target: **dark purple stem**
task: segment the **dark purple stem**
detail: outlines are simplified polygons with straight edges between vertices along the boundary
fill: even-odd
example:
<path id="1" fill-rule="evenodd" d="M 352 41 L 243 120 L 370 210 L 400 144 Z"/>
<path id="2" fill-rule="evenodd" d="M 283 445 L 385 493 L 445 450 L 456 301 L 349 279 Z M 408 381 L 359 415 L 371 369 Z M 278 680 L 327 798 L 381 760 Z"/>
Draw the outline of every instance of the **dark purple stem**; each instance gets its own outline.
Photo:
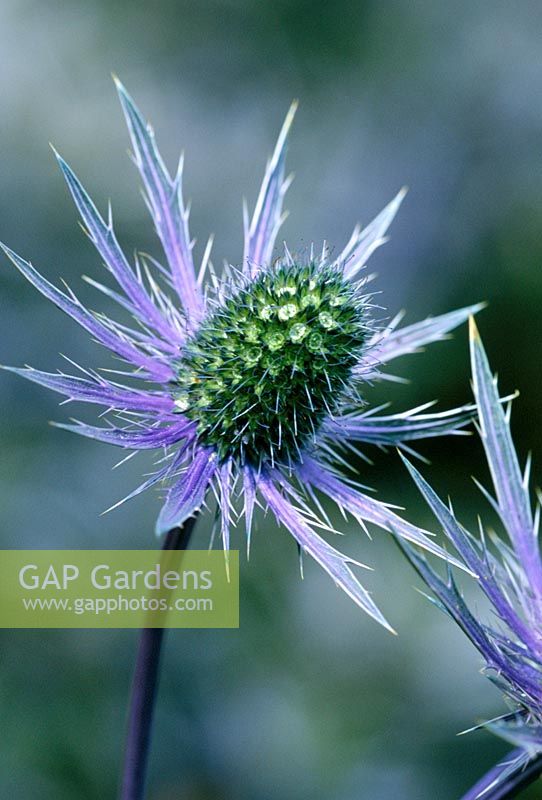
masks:
<path id="1" fill-rule="evenodd" d="M 468 800 L 507 800 L 516 797 L 520 792 L 542 775 L 542 754 L 535 757 L 525 764 L 524 760 L 509 774 L 502 781 L 498 781 L 499 776 L 506 770 L 509 764 L 524 753 L 523 749 L 512 750 L 503 762 L 494 767 L 483 776 L 460 800 Z M 497 784 L 492 788 L 488 789 L 496 780 Z"/>
<path id="2" fill-rule="evenodd" d="M 122 782 L 119 796 L 120 800 L 143 800 L 145 793 L 145 786 L 148 758 L 158 681 L 161 654 L 164 635 L 164 628 L 143 628 L 141 633 L 132 686 L 127 729 Z M 195 522 L 195 518 L 189 518 L 182 528 L 175 528 L 168 532 L 163 543 L 162 550 L 186 550 Z"/>

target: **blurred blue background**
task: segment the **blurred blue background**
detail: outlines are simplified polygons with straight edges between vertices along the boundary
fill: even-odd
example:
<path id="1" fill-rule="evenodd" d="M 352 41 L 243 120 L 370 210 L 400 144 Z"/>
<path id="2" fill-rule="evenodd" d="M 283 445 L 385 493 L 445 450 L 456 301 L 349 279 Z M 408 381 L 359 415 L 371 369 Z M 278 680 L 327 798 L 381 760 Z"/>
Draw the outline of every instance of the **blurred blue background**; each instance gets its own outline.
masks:
<path id="1" fill-rule="evenodd" d="M 78 276 L 100 277 L 101 263 L 77 226 L 76 215 L 47 143 L 51 140 L 77 171 L 102 209 L 112 200 L 119 238 L 127 248 L 159 253 L 127 152 L 127 136 L 109 73 L 116 71 L 153 123 L 166 160 L 173 167 L 181 148 L 186 151 L 186 194 L 194 200 L 191 224 L 199 257 L 209 231 L 216 233 L 215 260 L 238 263 L 241 255 L 241 197 L 253 204 L 267 155 L 292 97 L 301 100 L 287 161 L 295 173 L 284 234 L 294 249 L 325 239 L 340 249 L 357 221 L 369 221 L 404 183 L 411 188 L 388 243 L 372 260 L 390 314 L 406 307 L 409 321 L 483 299 L 491 302 L 478 321 L 503 392 L 522 391 L 514 406 L 514 433 L 522 458 L 531 449 L 538 468 L 542 460 L 541 364 L 542 318 L 542 9 L 539 2 L 392 0 L 385 2 L 246 0 L 131 2 L 4 0 L 0 5 L 0 155 L 0 237 L 57 282 L 62 278 L 94 305 L 100 302 Z M 480 660 L 456 629 L 412 588 L 418 582 L 389 537 L 376 531 L 372 542 L 353 524 L 345 525 L 347 550 L 377 568 L 366 580 L 399 635 L 393 638 L 360 613 L 311 563 L 300 581 L 294 544 L 286 533 L 260 520 L 249 565 L 243 558 L 240 631 L 171 631 L 168 637 L 150 772 L 150 800 L 305 800 L 390 800 L 453 800 L 507 749 L 485 732 L 455 735 L 475 722 L 505 711 L 499 693 L 479 674 Z M 0 797 L 66 800 L 114 797 L 136 635 L 135 631 L 3 631 L 0 638 Z M 130 490 L 151 462 L 140 455 L 113 473 L 119 452 L 50 428 L 46 420 L 66 420 L 76 408 L 58 408 L 58 397 L 7 374 L 0 375 L 0 522 L 2 547 L 151 547 L 159 499 L 151 493 L 102 518 L 98 514 Z M 33 290 L 5 259 L 0 268 L 0 363 L 33 365 L 51 371 L 65 364 L 59 352 L 97 368 L 104 363 L 104 352 Z M 408 386 L 378 385 L 368 393 L 372 403 L 391 401 L 396 411 L 436 397 L 443 407 L 470 399 L 466 333 L 400 364 Z M 419 449 L 432 463 L 423 471 L 469 523 L 487 507 L 468 476 L 487 477 L 477 440 L 458 438 L 423 444 Z M 360 461 L 361 480 L 375 485 L 381 498 L 406 505 L 410 519 L 431 525 L 394 453 L 376 453 L 372 471 Z M 195 544 L 205 547 L 210 527 L 202 523 Z"/>

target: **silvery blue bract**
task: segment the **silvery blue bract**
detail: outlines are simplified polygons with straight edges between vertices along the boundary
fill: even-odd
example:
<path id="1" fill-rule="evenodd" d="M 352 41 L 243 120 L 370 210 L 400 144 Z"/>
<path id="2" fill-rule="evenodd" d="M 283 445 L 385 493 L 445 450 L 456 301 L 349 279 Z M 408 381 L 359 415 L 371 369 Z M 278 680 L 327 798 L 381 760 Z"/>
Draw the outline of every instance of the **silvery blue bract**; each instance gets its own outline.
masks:
<path id="1" fill-rule="evenodd" d="M 510 431 L 510 407 L 505 410 L 474 322 L 471 319 L 470 336 L 473 385 L 479 420 L 478 430 L 485 450 L 494 488 L 494 496 L 480 487 L 502 522 L 508 541 L 504 541 L 480 525 L 479 536 L 474 536 L 462 526 L 449 506 L 443 503 L 417 470 L 407 461 L 408 469 L 448 538 L 470 571 L 474 573 L 494 612 L 486 621 L 468 607 L 451 575 L 444 581 L 422 556 L 403 544 L 408 556 L 441 605 L 461 627 L 485 659 L 485 673 L 504 693 L 512 712 L 487 723 L 487 727 L 512 743 L 518 748 L 504 764 L 493 770 L 465 796 L 464 800 L 474 800 L 499 784 L 504 785 L 509 775 L 522 768 L 534 755 L 542 752 L 542 564 L 538 536 L 540 505 L 533 514 L 529 491 L 530 459 L 522 475 Z"/>
<path id="2" fill-rule="evenodd" d="M 249 540 L 255 502 L 262 503 L 291 532 L 301 551 L 310 554 L 355 602 L 383 625 L 389 625 L 351 570 L 352 561 L 315 533 L 314 526 L 330 527 L 316 516 L 315 492 L 323 492 L 362 523 L 369 521 L 443 557 L 449 557 L 419 529 L 398 517 L 388 506 L 361 492 L 335 470 L 336 450 L 360 441 L 384 446 L 457 431 L 473 417 L 471 408 L 463 408 L 443 413 L 427 413 L 425 407 L 386 417 L 366 409 L 361 393 L 364 383 L 378 378 L 383 364 L 443 337 L 479 308 L 463 309 L 401 329 L 398 317 L 384 329 L 376 324 L 362 271 L 371 253 L 380 245 L 404 195 L 402 191 L 365 230 L 358 227 L 338 257 L 330 260 L 326 251 L 297 259 L 286 249 L 282 257 L 273 258 L 275 242 L 283 217 L 283 199 L 289 183 L 284 171 L 285 145 L 296 107 L 290 109 L 268 165 L 251 220 L 245 210 L 244 254 L 241 266 L 217 279 L 210 262 L 210 242 L 196 273 L 182 189 L 183 163 L 172 179 L 159 155 L 152 131 L 120 83 L 116 84 L 130 134 L 134 159 L 144 186 L 146 202 L 165 255 L 165 266 L 142 255 L 131 265 L 117 241 L 110 214 L 104 219 L 68 165 L 57 157 L 87 233 L 121 291 L 91 282 L 132 316 L 131 327 L 85 308 L 71 291 L 60 291 L 6 246 L 3 250 L 31 283 L 128 366 L 117 382 L 87 369 L 83 377 L 21 369 L 12 370 L 74 400 L 103 405 L 114 421 L 100 428 L 81 423 L 61 426 L 83 435 L 130 449 L 164 449 L 157 472 L 131 493 L 130 498 L 155 484 L 169 487 L 156 527 L 159 534 L 180 525 L 203 505 L 210 486 L 219 500 L 223 546 L 228 550 L 236 493 L 240 489 Z"/>

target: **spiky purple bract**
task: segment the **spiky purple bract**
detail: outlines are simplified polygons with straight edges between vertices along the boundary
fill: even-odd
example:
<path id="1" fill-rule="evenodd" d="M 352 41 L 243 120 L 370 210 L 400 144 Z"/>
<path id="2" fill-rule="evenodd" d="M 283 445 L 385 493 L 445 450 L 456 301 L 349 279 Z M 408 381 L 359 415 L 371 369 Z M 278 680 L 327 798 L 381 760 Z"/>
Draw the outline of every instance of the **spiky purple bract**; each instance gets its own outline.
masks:
<path id="1" fill-rule="evenodd" d="M 283 217 L 283 198 L 289 184 L 284 165 L 287 138 L 295 111 L 295 103 L 288 113 L 265 174 L 251 220 L 245 210 L 245 242 L 242 266 L 218 280 L 210 263 L 210 243 L 196 274 L 182 186 L 183 161 L 172 178 L 160 157 L 152 131 L 121 84 L 116 82 L 149 211 L 166 258 L 166 267 L 142 257 L 130 264 L 116 237 L 110 212 L 105 220 L 69 166 L 56 155 L 86 231 L 123 294 L 91 281 L 133 317 L 132 327 L 87 310 L 71 291 L 60 291 L 6 246 L 4 250 L 26 279 L 129 367 L 121 384 L 86 369 L 84 378 L 20 368 L 15 372 L 75 400 L 103 405 L 118 421 L 98 428 L 80 422 L 60 426 L 98 440 L 135 450 L 166 448 L 158 471 L 128 496 L 165 482 L 169 487 L 157 524 L 158 535 L 180 525 L 204 504 L 211 485 L 219 501 L 223 547 L 229 548 L 235 488 L 241 486 L 249 542 L 255 502 L 262 502 L 292 534 L 301 550 L 311 555 L 361 608 L 388 628 L 388 623 L 352 571 L 350 561 L 313 530 L 318 518 L 309 501 L 316 491 L 325 493 L 362 523 L 368 521 L 400 535 L 442 557 L 448 557 L 432 540 L 396 515 L 389 506 L 370 498 L 342 479 L 333 467 L 334 447 L 351 446 L 353 442 L 400 445 L 414 439 L 457 432 L 473 417 L 469 407 L 442 413 L 424 413 L 424 408 L 392 416 L 367 411 L 360 392 L 365 381 L 379 377 L 383 364 L 443 337 L 480 307 L 463 309 L 399 330 L 399 318 L 380 330 L 371 315 L 371 302 L 362 273 L 370 254 L 380 245 L 405 193 L 401 191 L 365 230 L 358 227 L 337 259 L 330 261 L 326 252 L 303 259 L 292 258 L 287 248 L 283 257 L 273 258 L 275 242 Z M 212 277 L 204 291 L 201 283 L 206 272 Z"/>
<path id="2" fill-rule="evenodd" d="M 477 576 L 479 586 L 489 601 L 494 613 L 489 624 L 467 606 L 451 573 L 444 581 L 422 556 L 400 541 L 401 546 L 442 607 L 463 630 L 484 658 L 486 674 L 502 691 L 513 711 L 486 723 L 487 727 L 519 748 L 510 757 L 465 795 L 465 800 L 485 797 L 491 791 L 501 798 L 498 787 L 542 751 L 542 564 L 538 537 L 540 504 L 533 515 L 529 489 L 530 459 L 522 475 L 510 431 L 510 406 L 505 410 L 473 319 L 469 324 L 473 387 L 479 420 L 478 429 L 484 448 L 495 492 L 494 497 L 481 487 L 486 498 L 497 513 L 507 534 L 508 542 L 485 529 L 480 522 L 480 536 L 471 535 L 459 522 L 450 507 L 441 500 L 413 465 L 404 459 L 410 473 L 447 537 L 469 570 Z"/>

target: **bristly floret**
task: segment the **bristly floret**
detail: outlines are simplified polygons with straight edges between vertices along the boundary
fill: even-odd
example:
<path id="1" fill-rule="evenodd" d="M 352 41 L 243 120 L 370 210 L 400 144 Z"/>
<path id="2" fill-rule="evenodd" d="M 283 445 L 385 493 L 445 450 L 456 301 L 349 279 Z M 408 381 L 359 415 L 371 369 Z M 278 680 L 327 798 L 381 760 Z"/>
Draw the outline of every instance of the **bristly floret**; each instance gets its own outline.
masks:
<path id="1" fill-rule="evenodd" d="M 233 457 L 244 463 L 259 465 L 265 460 L 291 463 L 297 461 L 303 448 L 313 439 L 324 417 L 337 411 L 351 388 L 351 370 L 359 360 L 367 337 L 366 300 L 361 294 L 360 284 L 345 281 L 343 272 L 334 266 L 313 264 L 279 264 L 237 290 L 210 314 L 196 335 L 183 350 L 174 397 L 178 409 L 197 423 L 201 442 L 216 448 L 221 460 Z"/>
<path id="2" fill-rule="evenodd" d="M 37 289 L 124 363 L 106 375 L 82 366 L 82 375 L 53 374 L 33 369 L 12 370 L 73 400 L 103 406 L 105 424 L 94 426 L 78 420 L 60 427 L 124 448 L 157 452 L 157 470 L 124 499 L 131 498 L 154 486 L 165 485 L 168 489 L 155 526 L 158 536 L 180 526 L 204 505 L 212 489 L 217 499 L 223 548 L 230 548 L 230 529 L 237 519 L 236 494 L 241 494 L 249 550 L 254 508 L 259 503 L 289 530 L 301 552 L 313 558 L 364 611 L 389 629 L 388 623 L 353 571 L 354 561 L 316 533 L 315 527 L 331 529 L 317 495 L 326 494 L 354 518 L 394 532 L 430 552 L 453 561 L 436 542 L 357 486 L 343 480 L 334 466 L 342 460 L 336 450 L 358 443 L 403 446 L 417 439 L 460 432 L 473 416 L 472 407 L 427 413 L 425 405 L 396 415 L 368 409 L 358 393 L 368 381 L 377 380 L 388 363 L 443 338 L 481 307 L 462 309 L 400 328 L 400 314 L 384 329 L 370 318 L 371 303 L 361 280 L 369 257 L 382 244 L 405 193 L 402 189 L 365 229 L 358 226 L 333 263 L 327 262 L 325 246 L 319 259 L 293 259 L 288 251 L 282 260 L 274 260 L 277 235 L 285 216 L 283 201 L 290 181 L 285 171 L 286 146 L 296 107 L 292 103 L 267 166 L 252 215 L 244 213 L 244 250 L 238 273 L 219 280 L 212 269 L 210 239 L 196 272 L 188 209 L 183 196 L 183 159 L 172 175 L 159 153 L 153 131 L 120 82 L 116 82 L 146 200 L 166 262 L 150 258 L 129 259 L 116 236 L 111 212 L 104 218 L 67 162 L 56 155 L 84 227 L 118 289 L 90 281 L 120 308 L 121 318 L 111 319 L 86 307 L 69 288 L 66 293 L 47 280 L 32 264 L 0 244 L 13 263 Z M 202 286 L 210 275 L 212 288 Z"/>

